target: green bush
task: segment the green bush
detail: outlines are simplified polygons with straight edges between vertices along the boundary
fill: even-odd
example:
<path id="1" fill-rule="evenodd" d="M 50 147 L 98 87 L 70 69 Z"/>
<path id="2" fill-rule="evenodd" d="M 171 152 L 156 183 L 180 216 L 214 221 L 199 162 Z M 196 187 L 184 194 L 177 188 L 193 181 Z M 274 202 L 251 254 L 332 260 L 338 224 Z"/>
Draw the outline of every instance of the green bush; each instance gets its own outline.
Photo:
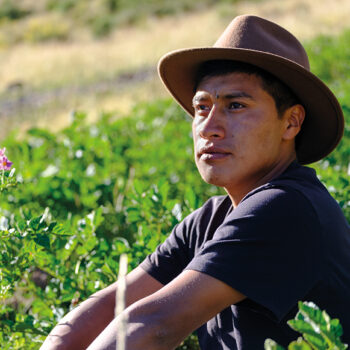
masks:
<path id="1" fill-rule="evenodd" d="M 96 17 L 89 21 L 92 32 L 94 36 L 99 38 L 107 36 L 112 30 L 114 26 L 115 21 L 113 17 L 109 15 L 100 15 Z"/>
<path id="2" fill-rule="evenodd" d="M 68 12 L 72 9 L 73 9 L 76 3 L 76 1 L 74 0 L 48 0 L 46 4 L 46 9 L 50 11 L 54 10 L 55 11 L 63 12 L 64 13 Z"/>
<path id="3" fill-rule="evenodd" d="M 15 5 L 13 1 L 9 0 L 4 0 L 0 5 L 0 21 L 3 20 L 11 20 L 11 21 L 20 19 L 30 14 L 30 11 L 22 8 Z"/>
<path id="4" fill-rule="evenodd" d="M 167 101 L 160 101 L 152 105 L 139 105 L 130 118 L 112 121 L 110 115 L 104 115 L 96 125 L 87 125 L 84 113 L 75 113 L 70 127 L 55 135 L 40 129 L 30 130 L 25 141 L 18 141 L 10 137 L 6 142 L 9 156 L 16 166 L 18 187 L 1 192 L 0 220 L 2 224 L 0 231 L 0 258 L 3 263 L 0 286 L 2 302 L 0 309 L 0 316 L 3 341 L 13 348 L 18 348 L 30 337 L 36 341 L 33 349 L 38 347 L 44 336 L 64 313 L 96 290 L 116 280 L 120 253 L 127 253 L 129 257 L 129 269 L 135 268 L 167 235 L 175 224 L 212 194 L 218 193 L 217 189 L 204 184 L 199 178 L 192 160 L 190 126 L 177 106 Z M 190 337 L 184 348 L 193 349 L 194 340 Z M 35 275 L 43 276 L 45 283 L 39 283 Z M 21 302 L 29 297 L 33 300 L 28 304 Z"/>

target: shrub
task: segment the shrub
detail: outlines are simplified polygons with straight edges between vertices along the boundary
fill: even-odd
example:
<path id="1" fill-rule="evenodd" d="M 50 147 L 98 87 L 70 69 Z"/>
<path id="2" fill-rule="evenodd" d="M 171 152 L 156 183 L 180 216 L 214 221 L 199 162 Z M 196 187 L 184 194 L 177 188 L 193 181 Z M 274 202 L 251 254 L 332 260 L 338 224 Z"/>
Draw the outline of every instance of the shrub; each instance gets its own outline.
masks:
<path id="1" fill-rule="evenodd" d="M 10 0 L 4 0 L 0 6 L 0 21 L 3 20 L 10 20 L 12 21 L 17 20 L 30 14 L 30 11 L 25 9 L 21 8 L 14 4 L 14 2 Z"/>
<path id="2" fill-rule="evenodd" d="M 1 194 L 0 220 L 2 224 L 0 231 L 0 258 L 3 263 L 0 279 L 1 298 L 0 315 L 3 342 L 15 349 L 32 337 L 32 349 L 38 348 L 44 337 L 61 316 L 90 294 L 114 281 L 117 277 L 120 253 L 128 253 L 130 269 L 135 268 L 164 239 L 174 225 L 211 194 L 219 191 L 201 182 L 192 160 L 190 126 L 179 108 L 167 101 L 160 101 L 152 105 L 138 105 L 131 118 L 113 121 L 110 115 L 104 115 L 96 125 L 87 125 L 84 113 L 74 113 L 71 126 L 59 133 L 53 134 L 41 129 L 29 130 L 26 140 L 7 139 L 6 144 L 10 158 L 14 162 L 21 185 Z M 194 349 L 195 339 L 189 338 L 184 348 Z M 197 187 L 200 197 L 193 192 Z"/>
<path id="3" fill-rule="evenodd" d="M 46 6 L 47 10 L 52 11 L 52 10 L 57 11 L 63 12 L 64 13 L 68 12 L 72 9 L 74 8 L 76 1 L 74 0 L 48 0 L 46 4 Z"/>
<path id="4" fill-rule="evenodd" d="M 92 32 L 94 36 L 100 38 L 109 35 L 114 26 L 114 22 L 115 22 L 112 16 L 105 14 L 107 15 L 100 15 L 96 17 L 89 21 Z"/>
<path id="5" fill-rule="evenodd" d="M 57 19 L 37 18 L 33 18 L 28 22 L 23 35 L 23 39 L 28 42 L 33 43 L 45 42 L 50 41 L 66 41 L 69 37 L 69 25 L 62 21 Z"/>

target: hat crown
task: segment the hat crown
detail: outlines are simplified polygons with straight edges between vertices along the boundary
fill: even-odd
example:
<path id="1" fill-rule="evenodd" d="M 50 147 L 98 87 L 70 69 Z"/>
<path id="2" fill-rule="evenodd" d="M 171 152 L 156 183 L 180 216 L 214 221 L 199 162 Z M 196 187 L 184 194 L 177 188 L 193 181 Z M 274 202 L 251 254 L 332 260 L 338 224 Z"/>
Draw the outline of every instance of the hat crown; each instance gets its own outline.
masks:
<path id="1" fill-rule="evenodd" d="M 254 50 L 273 54 L 292 61 L 304 67 L 305 69 L 310 70 L 309 62 L 307 54 L 300 42 L 290 33 L 285 29 L 274 23 L 259 17 L 250 15 L 243 15 L 235 18 L 229 25 L 213 46 L 217 48 L 234 48 Z"/>
<path id="2" fill-rule="evenodd" d="M 160 76 L 163 82 L 173 96 L 190 115 L 194 117 L 194 111 L 192 103 L 193 93 L 196 82 L 196 75 L 200 66 L 208 61 L 226 60 L 244 62 L 263 69 L 276 77 L 292 90 L 306 111 L 306 116 L 301 130 L 298 136 L 296 153 L 300 164 L 311 163 L 321 159 L 330 153 L 340 141 L 344 130 L 344 119 L 341 107 L 333 93 L 323 82 L 310 72 L 308 57 L 300 42 L 290 33 L 278 25 L 259 17 L 250 15 L 235 17 L 214 45 L 214 47 L 203 47 L 178 50 L 169 53 L 162 57 L 158 67 Z"/>

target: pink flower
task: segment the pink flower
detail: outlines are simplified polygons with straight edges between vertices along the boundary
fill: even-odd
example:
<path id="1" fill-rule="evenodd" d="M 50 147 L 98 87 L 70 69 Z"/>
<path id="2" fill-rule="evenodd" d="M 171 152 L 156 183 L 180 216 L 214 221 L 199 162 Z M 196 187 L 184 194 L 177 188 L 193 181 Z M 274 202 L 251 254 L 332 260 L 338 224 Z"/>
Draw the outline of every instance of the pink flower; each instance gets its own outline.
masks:
<path id="1" fill-rule="evenodd" d="M 9 161 L 7 157 L 5 155 L 6 148 L 2 148 L 4 149 L 0 149 L 0 170 L 10 170 L 11 167 L 13 163 Z"/>

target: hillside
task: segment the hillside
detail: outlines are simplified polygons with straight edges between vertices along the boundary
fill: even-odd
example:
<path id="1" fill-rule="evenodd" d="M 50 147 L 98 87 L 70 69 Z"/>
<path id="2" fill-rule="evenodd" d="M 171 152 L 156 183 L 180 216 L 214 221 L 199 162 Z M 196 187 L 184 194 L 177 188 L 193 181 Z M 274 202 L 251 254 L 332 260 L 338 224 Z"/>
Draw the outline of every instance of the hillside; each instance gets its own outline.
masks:
<path id="1" fill-rule="evenodd" d="M 32 125 L 48 127 L 54 130 L 68 124 L 71 110 L 88 110 L 90 119 L 95 119 L 102 110 L 125 115 L 136 102 L 152 100 L 157 97 L 167 96 L 156 75 L 156 63 L 161 55 L 171 50 L 183 47 L 211 45 L 232 18 L 238 14 L 249 13 L 257 14 L 277 22 L 289 29 L 304 42 L 320 34 L 334 35 L 340 33 L 347 25 L 347 15 L 350 10 L 350 4 L 347 0 L 327 1 L 298 0 L 222 1 L 201 1 L 193 5 L 187 0 L 176 2 L 177 8 L 169 1 L 139 1 L 128 1 L 98 0 L 88 1 L 22 0 L 15 3 L 5 0 L 0 6 L 0 116 L 3 127 L 0 131 L 0 139 L 12 128 L 26 129 Z M 98 19 L 101 32 L 96 31 Z M 5 4 L 8 8 L 4 13 Z"/>

